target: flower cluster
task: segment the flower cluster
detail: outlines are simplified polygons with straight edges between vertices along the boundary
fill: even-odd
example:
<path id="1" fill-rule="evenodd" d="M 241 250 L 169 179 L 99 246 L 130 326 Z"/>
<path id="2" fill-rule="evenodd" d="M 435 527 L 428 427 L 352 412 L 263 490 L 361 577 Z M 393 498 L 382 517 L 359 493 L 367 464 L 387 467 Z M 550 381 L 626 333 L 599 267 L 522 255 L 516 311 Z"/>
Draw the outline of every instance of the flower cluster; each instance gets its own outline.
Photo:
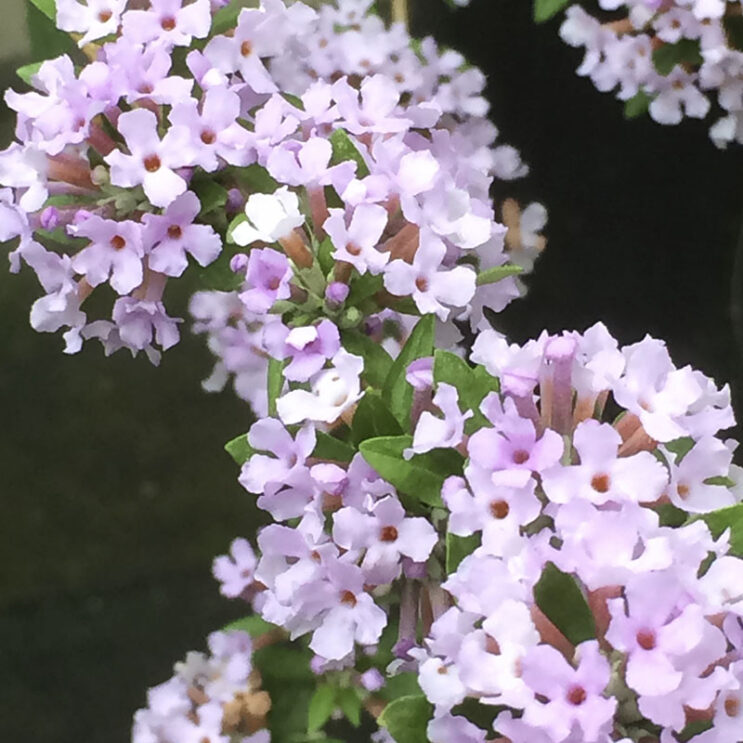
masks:
<path id="1" fill-rule="evenodd" d="M 647 110 L 653 119 L 662 124 L 678 124 L 685 116 L 704 119 L 716 101 L 717 118 L 710 128 L 710 136 L 717 146 L 724 147 L 731 142 L 743 142 L 743 48 L 740 43 L 740 3 L 717 0 L 598 0 L 599 12 L 591 14 L 578 4 L 571 4 L 560 30 L 561 37 L 572 46 L 585 48 L 586 52 L 577 74 L 588 76 L 600 91 L 615 91 L 618 98 L 626 102 L 627 115 L 634 116 Z M 618 18 L 615 11 L 622 11 Z"/>
<path id="2" fill-rule="evenodd" d="M 244 462 L 239 480 L 276 522 L 258 532 L 259 557 L 241 540 L 214 567 L 226 595 L 248 597 L 262 617 L 298 637 L 308 634 L 318 670 L 353 667 L 365 653 L 374 653 L 392 616 L 397 617 L 396 660 L 386 669 L 392 674 L 414 670 L 433 715 L 426 733 L 433 743 L 482 742 L 496 734 L 515 743 L 592 743 L 639 739 L 673 741 L 691 723 L 705 723 L 699 742 L 729 741 L 743 714 L 742 561 L 726 527 L 739 517 L 743 486 L 740 469 L 731 463 L 735 444 L 715 436 L 734 422 L 727 388 L 720 389 L 699 371 L 674 366 L 663 343 L 650 338 L 621 349 L 601 323 L 583 333 L 545 334 L 523 346 L 511 345 L 493 330 L 480 333 L 472 351 L 473 367 L 454 354 L 438 350 L 432 358 L 419 323 L 380 390 L 359 380 L 366 361 L 340 348 L 310 390 L 285 388 L 274 404 L 279 416 L 260 419 L 240 444 Z M 380 717 L 394 735 L 394 719 L 397 700 Z"/>
<path id="3" fill-rule="evenodd" d="M 188 653 L 184 662 L 175 664 L 175 675 L 166 682 L 150 689 L 148 693 L 148 707 L 136 712 L 132 738 L 133 743 L 183 743 L 209 740 L 213 743 L 270 743 L 271 735 L 265 728 L 267 714 L 271 706 L 271 700 L 265 691 L 260 690 L 260 679 L 252 665 L 253 643 L 249 634 L 241 631 L 213 632 L 208 639 L 210 655 L 197 652 Z"/>
<path id="4" fill-rule="evenodd" d="M 80 67 L 68 55 L 42 63 L 31 75 L 34 93 L 6 92 L 6 103 L 18 113 L 17 142 L 0 154 L 2 239 L 20 238 L 9 259 L 15 272 L 25 263 L 35 271 L 46 294 L 32 306 L 31 324 L 40 331 L 65 330 L 66 351 L 77 352 L 85 339 L 99 338 L 108 354 L 120 348 L 146 352 L 153 361 L 179 340 L 179 321 L 168 316 L 162 299 L 167 284 L 194 263 L 201 267 L 207 287 L 241 292 L 195 296 L 192 311 L 220 361 L 210 382 L 216 387 L 233 372 L 240 392 L 254 388 L 253 369 L 264 371 L 267 345 L 285 343 L 289 355 L 295 347 L 288 328 L 309 327 L 328 313 L 340 327 L 356 327 L 365 317 L 394 308 L 411 316 L 434 311 L 443 321 L 452 315 L 481 325 L 485 306 L 498 311 L 522 291 L 515 278 L 520 265 L 528 267 L 544 244 L 528 227 L 506 243 L 488 191 L 493 180 L 521 177 L 527 171 L 513 147 L 493 146 L 498 132 L 485 118 L 484 76 L 453 51 L 440 51 L 430 38 L 415 46 L 400 24 L 387 28 L 368 0 L 323 5 L 319 13 L 301 3 L 265 0 L 259 8 L 236 11 L 209 0 L 87 3 L 69 0 L 58 3 L 57 26 L 76 35 L 90 60 Z M 89 319 L 86 300 L 103 285 L 113 290 L 111 318 Z"/>

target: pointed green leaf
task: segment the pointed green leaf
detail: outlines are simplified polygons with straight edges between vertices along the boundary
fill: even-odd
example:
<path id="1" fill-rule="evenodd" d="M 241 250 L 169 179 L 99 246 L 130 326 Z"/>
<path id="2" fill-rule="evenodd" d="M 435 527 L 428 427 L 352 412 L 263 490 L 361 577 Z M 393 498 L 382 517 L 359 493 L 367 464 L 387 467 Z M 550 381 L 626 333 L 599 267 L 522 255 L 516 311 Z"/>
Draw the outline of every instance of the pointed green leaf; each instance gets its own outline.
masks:
<path id="1" fill-rule="evenodd" d="M 548 562 L 534 590 L 535 603 L 547 617 L 565 636 L 570 642 L 576 645 L 582 642 L 596 637 L 596 632 L 594 619 L 584 596 L 573 577 L 559 570 L 553 563 Z"/>
<path id="2" fill-rule="evenodd" d="M 326 237 L 320 244 L 317 249 L 317 256 L 320 267 L 324 274 L 327 275 L 333 269 L 335 262 L 333 256 L 334 247 L 330 238 Z"/>
<path id="3" fill-rule="evenodd" d="M 364 369 L 361 377 L 370 385 L 378 389 L 382 388 L 393 364 L 393 360 L 384 348 L 364 333 L 354 329 L 343 331 L 341 335 L 344 348 L 351 353 L 360 356 L 364 359 Z"/>
<path id="4" fill-rule="evenodd" d="M 427 453 L 414 456 L 409 460 L 404 458 L 403 452 L 412 445 L 412 436 L 390 436 L 365 440 L 358 448 L 365 459 L 378 473 L 383 479 L 389 482 L 402 493 L 407 494 L 413 501 L 436 507 L 442 506 L 441 491 L 444 480 L 450 475 L 462 473 L 464 461 L 461 455 L 453 449 L 436 449 Z"/>
<path id="5" fill-rule="evenodd" d="M 277 626 L 267 622 L 257 615 L 251 615 L 232 622 L 224 627 L 222 631 L 241 631 L 249 633 L 252 637 L 256 637 L 278 629 Z"/>
<path id="6" fill-rule="evenodd" d="M 626 101 L 624 105 L 624 117 L 627 119 L 633 119 L 639 117 L 647 112 L 652 99 L 648 94 L 641 90 L 631 98 Z"/>
<path id="7" fill-rule="evenodd" d="M 350 462 L 356 452 L 353 446 L 322 431 L 316 431 L 316 437 L 317 443 L 312 455 L 314 458 L 340 462 Z"/>
<path id="8" fill-rule="evenodd" d="M 534 19 L 537 23 L 541 23 L 550 19 L 566 7 L 572 0 L 534 0 Z"/>
<path id="9" fill-rule="evenodd" d="M 664 44 L 653 51 L 652 57 L 655 68 L 662 75 L 668 75 L 673 70 L 675 66 L 684 64 L 697 65 L 702 63 L 703 59 L 700 52 L 700 44 L 699 40 L 685 38 L 673 44 Z"/>
<path id="10" fill-rule="evenodd" d="M 433 350 L 435 327 L 434 315 L 425 315 L 416 325 L 411 334 L 391 368 L 383 387 L 383 398 L 405 431 L 410 429 L 410 412 L 413 396 L 413 389 L 406 379 L 407 367 L 416 359 L 433 355 Z"/>
<path id="11" fill-rule="evenodd" d="M 228 199 L 228 191 L 222 186 L 211 179 L 204 178 L 192 181 L 191 190 L 195 192 L 200 202 L 200 209 L 199 216 L 202 217 L 216 211 L 223 211 Z"/>
<path id="12" fill-rule="evenodd" d="M 55 0 L 27 0 L 37 8 L 48 18 L 54 22 L 56 19 L 56 7 Z"/>
<path id="13" fill-rule="evenodd" d="M 277 414 L 277 400 L 281 393 L 284 383 L 283 374 L 284 362 L 271 358 L 270 357 L 268 365 L 268 379 L 267 383 L 268 401 L 268 409 L 269 415 L 275 417 Z"/>
<path id="14" fill-rule="evenodd" d="M 480 546 L 481 542 L 481 538 L 480 534 L 476 534 L 464 537 L 458 536 L 451 533 L 447 533 L 446 540 L 446 569 L 448 576 L 456 571 L 460 563 Z"/>
<path id="15" fill-rule="evenodd" d="M 224 448 L 239 466 L 245 464 L 256 451 L 249 443 L 247 434 L 242 434 L 227 443 Z"/>
<path id="16" fill-rule="evenodd" d="M 731 553 L 739 557 L 743 557 L 743 504 L 739 504 L 702 515 L 703 519 L 707 524 L 715 539 L 728 528 L 731 530 L 730 539 Z"/>
<path id="17" fill-rule="evenodd" d="M 362 702 L 357 689 L 353 687 L 347 687 L 339 690 L 337 697 L 337 703 L 347 720 L 355 727 L 359 727 L 361 719 Z"/>
<path id="18" fill-rule="evenodd" d="M 337 129 L 330 135 L 330 141 L 332 148 L 332 153 L 331 164 L 336 165 L 346 161 L 352 161 L 357 164 L 356 177 L 363 178 L 369 175 L 369 169 L 362 155 L 356 145 L 351 139 L 346 131 L 342 129 Z"/>
<path id="19" fill-rule="evenodd" d="M 402 696 L 391 702 L 386 706 L 378 719 L 378 724 L 386 728 L 397 743 L 428 743 L 427 726 L 433 715 L 433 706 L 424 695 Z"/>
<path id="20" fill-rule="evenodd" d="M 319 684 L 315 690 L 310 700 L 308 715 L 308 723 L 307 728 L 309 733 L 316 733 L 327 723 L 336 707 L 336 688 L 328 684 Z"/>
<path id="21" fill-rule="evenodd" d="M 32 85 L 32 77 L 38 72 L 44 61 L 42 61 L 22 66 L 15 71 L 19 78 L 29 85 Z"/>
<path id="22" fill-rule="evenodd" d="M 523 268 L 517 265 L 507 264 L 508 265 L 498 266 L 488 269 L 479 273 L 476 280 L 476 285 L 481 286 L 498 282 L 510 276 L 517 275 L 523 272 Z"/>
<path id="23" fill-rule="evenodd" d="M 377 391 L 367 390 L 354 413 L 352 428 L 352 438 L 355 444 L 359 445 L 363 441 L 374 438 L 401 435 L 402 431 L 397 421 L 381 398 Z"/>

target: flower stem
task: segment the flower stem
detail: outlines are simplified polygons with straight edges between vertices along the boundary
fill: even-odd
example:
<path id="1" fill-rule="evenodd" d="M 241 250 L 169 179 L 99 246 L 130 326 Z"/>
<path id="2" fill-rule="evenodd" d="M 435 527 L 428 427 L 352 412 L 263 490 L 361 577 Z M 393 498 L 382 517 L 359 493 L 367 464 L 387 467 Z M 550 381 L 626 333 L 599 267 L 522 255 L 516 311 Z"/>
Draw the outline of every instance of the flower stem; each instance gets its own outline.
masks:
<path id="1" fill-rule="evenodd" d="M 393 22 L 398 22 L 403 23 L 407 28 L 409 25 L 409 17 L 408 0 L 392 0 L 392 18 Z"/>

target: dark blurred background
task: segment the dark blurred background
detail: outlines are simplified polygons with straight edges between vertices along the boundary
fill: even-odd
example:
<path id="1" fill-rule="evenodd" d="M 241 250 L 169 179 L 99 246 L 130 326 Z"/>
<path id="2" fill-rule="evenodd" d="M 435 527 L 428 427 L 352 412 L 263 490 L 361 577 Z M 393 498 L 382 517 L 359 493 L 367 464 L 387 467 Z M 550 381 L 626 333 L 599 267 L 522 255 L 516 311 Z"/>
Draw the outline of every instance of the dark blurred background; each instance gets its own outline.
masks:
<path id="1" fill-rule="evenodd" d="M 247 428 L 248 409 L 228 393 L 208 396 L 199 388 L 212 363 L 200 340 L 184 332 L 183 342 L 165 355 L 160 369 L 120 353 L 106 360 L 94 344 L 77 356 L 63 356 L 60 336 L 38 335 L 28 327 L 28 311 L 39 290 L 29 271 L 16 278 L 0 270 L 0 575 L 0 741 L 30 740 L 34 743 L 125 743 L 133 711 L 143 704 L 146 688 L 169 677 L 173 662 L 204 643 L 205 634 L 240 614 L 241 608 L 220 598 L 210 574 L 210 562 L 237 535 L 250 533 L 253 516 L 248 497 L 235 482 L 236 470 L 222 450 L 222 443 Z M 412 0 L 414 27 L 460 49 L 489 76 L 488 93 L 503 140 L 521 149 L 532 175 L 510 191 L 524 201 L 540 200 L 550 208 L 549 246 L 529 282 L 530 294 L 501 315 L 501 327 L 520 342 L 546 328 L 584 328 L 601 318 L 624 343 L 638 340 L 647 332 L 666 339 L 677 364 L 691 364 L 732 385 L 737 402 L 741 393 L 740 319 L 733 324 L 731 306 L 739 305 L 743 269 L 734 262 L 743 206 L 743 149 L 715 150 L 704 123 L 688 121 L 677 127 L 662 127 L 645 118 L 626 123 L 619 103 L 573 73 L 582 55 L 559 41 L 556 21 L 537 28 L 530 20 L 530 0 L 473 0 L 472 8 L 451 14 L 440 0 Z M 0 28 L 0 84 L 15 85 L 14 68 L 33 60 L 24 24 L 24 0 L 2 0 L 3 22 Z M 11 117 L 2 107 L 2 141 L 10 141 Z M 169 305 L 184 316 L 186 288 Z"/>

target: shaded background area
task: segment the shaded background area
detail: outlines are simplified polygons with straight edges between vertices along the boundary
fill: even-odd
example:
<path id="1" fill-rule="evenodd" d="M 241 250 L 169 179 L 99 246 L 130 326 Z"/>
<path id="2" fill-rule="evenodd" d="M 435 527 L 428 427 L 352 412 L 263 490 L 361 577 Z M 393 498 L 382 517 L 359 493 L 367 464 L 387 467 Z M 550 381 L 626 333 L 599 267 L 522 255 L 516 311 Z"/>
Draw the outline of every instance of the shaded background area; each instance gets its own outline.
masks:
<path id="1" fill-rule="evenodd" d="M 39 292 L 32 274 L 13 277 L 0 270 L 0 629 L 0 740 L 30 739 L 36 743 L 122 743 L 128 740 L 131 713 L 143 703 L 146 688 L 168 677 L 173 662 L 203 643 L 205 634 L 241 613 L 240 607 L 221 599 L 210 576 L 210 560 L 236 536 L 250 533 L 255 516 L 221 444 L 247 427 L 248 410 L 228 393 L 207 396 L 198 386 L 212 364 L 200 340 L 184 332 L 182 344 L 167 353 L 159 370 L 121 354 L 105 360 L 96 345 L 74 357 L 63 356 L 60 336 L 38 335 L 28 327 L 28 308 Z M 743 201 L 742 150 L 717 151 L 708 140 L 705 125 L 694 121 L 669 129 L 645 119 L 625 123 L 620 104 L 573 74 L 581 55 L 557 39 L 557 21 L 538 28 L 531 21 L 529 0 L 473 0 L 473 7 L 453 15 L 440 0 L 414 0 L 414 26 L 463 51 L 487 73 L 494 117 L 504 141 L 519 147 L 533 174 L 512 189 L 523 201 L 540 200 L 550 208 L 549 247 L 529 281 L 531 294 L 501 315 L 501 328 L 521 342 L 543 329 L 583 328 L 601 318 L 624 343 L 649 333 L 667 339 L 676 363 L 690 363 L 731 384 L 738 400 L 741 392 L 740 358 L 730 318 L 731 286 L 743 288 L 743 276 L 734 277 L 734 258 Z M 0 85 L 14 85 L 13 69 L 31 60 L 23 22 L 24 0 L 3 0 L 3 23 L 0 27 Z M 169 298 L 174 311 L 185 314 L 185 294 Z M 9 139 L 10 116 L 2 107 L 3 140 Z"/>

